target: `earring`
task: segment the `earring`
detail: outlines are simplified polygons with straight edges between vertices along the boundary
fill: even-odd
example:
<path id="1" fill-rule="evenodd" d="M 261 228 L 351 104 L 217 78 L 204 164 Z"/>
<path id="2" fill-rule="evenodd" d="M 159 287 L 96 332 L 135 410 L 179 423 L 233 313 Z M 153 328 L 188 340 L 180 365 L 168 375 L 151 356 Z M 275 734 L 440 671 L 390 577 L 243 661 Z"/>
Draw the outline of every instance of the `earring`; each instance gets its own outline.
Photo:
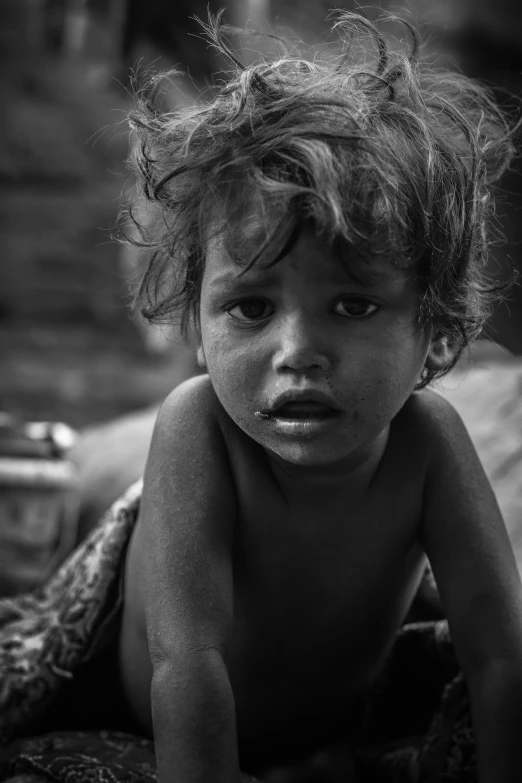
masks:
<path id="1" fill-rule="evenodd" d="M 206 361 L 203 348 L 201 344 L 197 347 L 197 351 L 196 356 L 198 365 L 202 370 L 206 371 L 207 369 Z"/>
<path id="2" fill-rule="evenodd" d="M 433 370 L 439 370 L 443 369 L 451 364 L 453 357 L 453 349 L 449 346 L 448 338 L 445 336 L 432 340 L 429 348 L 425 364 L 428 369 Z"/>

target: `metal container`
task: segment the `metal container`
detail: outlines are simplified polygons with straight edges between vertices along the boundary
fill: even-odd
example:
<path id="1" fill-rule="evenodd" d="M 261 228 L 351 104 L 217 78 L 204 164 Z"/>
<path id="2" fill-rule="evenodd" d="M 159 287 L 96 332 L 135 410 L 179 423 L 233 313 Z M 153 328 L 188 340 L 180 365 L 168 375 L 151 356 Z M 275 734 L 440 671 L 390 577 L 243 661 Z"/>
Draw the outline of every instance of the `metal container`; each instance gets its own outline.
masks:
<path id="1" fill-rule="evenodd" d="M 75 440 L 75 432 L 62 423 L 36 422 L 22 423 L 5 414 L 0 414 L 0 596 L 12 595 L 39 587 L 53 572 L 75 545 L 78 520 L 78 496 L 75 468 L 67 456 L 68 450 Z"/>

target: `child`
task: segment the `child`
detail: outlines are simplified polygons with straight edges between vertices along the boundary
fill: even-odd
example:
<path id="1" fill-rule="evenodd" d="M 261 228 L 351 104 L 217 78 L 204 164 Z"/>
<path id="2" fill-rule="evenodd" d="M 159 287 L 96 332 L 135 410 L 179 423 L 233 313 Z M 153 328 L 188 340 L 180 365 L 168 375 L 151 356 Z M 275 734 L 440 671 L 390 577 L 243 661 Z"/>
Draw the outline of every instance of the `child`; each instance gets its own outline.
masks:
<path id="1" fill-rule="evenodd" d="M 377 29 L 358 15 L 344 12 L 336 24 L 352 41 L 343 52 L 305 60 L 290 58 L 243 68 L 212 27 L 215 43 L 236 62 L 237 71 L 210 103 L 163 116 L 147 105 L 135 123 L 142 140 L 136 156 L 146 195 L 162 212 L 147 242 L 154 250 L 141 288 L 147 318 L 160 321 L 176 310 L 197 332 L 200 364 L 208 373 L 182 384 L 166 399 L 157 421 L 146 472 L 140 515 L 127 553 L 123 618 L 119 649 L 123 685 L 133 716 L 155 740 L 160 783 L 237 782 L 240 768 L 260 773 L 262 763 L 303 755 L 333 736 L 354 737 L 364 700 L 394 642 L 429 558 L 470 695 L 481 783 L 522 781 L 522 588 L 510 544 L 491 489 L 464 426 L 448 402 L 423 387 L 446 372 L 481 328 L 491 293 L 483 275 L 490 185 L 510 161 L 511 136 L 501 115 L 481 88 L 464 78 L 420 66 L 414 55 L 393 54 Z"/>

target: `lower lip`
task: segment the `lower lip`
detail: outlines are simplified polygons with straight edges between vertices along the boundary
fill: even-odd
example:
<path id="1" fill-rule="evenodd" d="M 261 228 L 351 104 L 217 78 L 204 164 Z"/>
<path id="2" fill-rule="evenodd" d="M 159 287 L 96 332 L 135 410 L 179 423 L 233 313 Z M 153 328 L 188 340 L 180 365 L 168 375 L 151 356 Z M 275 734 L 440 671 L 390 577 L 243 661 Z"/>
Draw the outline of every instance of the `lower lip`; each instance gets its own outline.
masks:
<path id="1" fill-rule="evenodd" d="M 328 431 L 338 423 L 338 415 L 331 415 L 326 417 L 316 418 L 301 418 L 297 419 L 285 418 L 270 415 L 270 422 L 278 433 L 291 437 L 313 437 L 324 433 Z"/>

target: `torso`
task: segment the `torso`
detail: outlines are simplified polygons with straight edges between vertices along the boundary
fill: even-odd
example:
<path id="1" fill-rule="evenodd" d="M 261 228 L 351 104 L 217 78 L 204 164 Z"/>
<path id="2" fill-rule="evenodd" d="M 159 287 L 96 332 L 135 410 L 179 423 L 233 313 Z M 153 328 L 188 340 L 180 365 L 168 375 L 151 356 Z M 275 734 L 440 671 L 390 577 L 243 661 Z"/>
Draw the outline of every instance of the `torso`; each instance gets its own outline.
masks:
<path id="1" fill-rule="evenodd" d="M 418 538 L 426 462 L 415 436 L 415 410 L 408 404 L 393 423 L 384 453 L 370 480 L 361 479 L 360 485 L 317 493 L 310 482 L 304 482 L 301 497 L 285 498 L 261 448 L 252 446 L 238 428 L 225 432 L 237 494 L 238 512 L 234 546 L 234 627 L 226 662 L 235 699 L 240 756 L 246 759 L 255 757 L 255 748 L 262 744 L 265 756 L 315 741 L 352 720 L 357 703 L 378 672 L 409 607 L 423 573 L 425 557 Z M 146 642 L 143 603 L 136 575 L 140 567 L 140 529 L 138 523 L 129 547 L 125 580 L 125 605 L 120 646 L 123 682 L 129 703 L 145 730 L 152 735 L 150 704 L 151 666 Z"/>

